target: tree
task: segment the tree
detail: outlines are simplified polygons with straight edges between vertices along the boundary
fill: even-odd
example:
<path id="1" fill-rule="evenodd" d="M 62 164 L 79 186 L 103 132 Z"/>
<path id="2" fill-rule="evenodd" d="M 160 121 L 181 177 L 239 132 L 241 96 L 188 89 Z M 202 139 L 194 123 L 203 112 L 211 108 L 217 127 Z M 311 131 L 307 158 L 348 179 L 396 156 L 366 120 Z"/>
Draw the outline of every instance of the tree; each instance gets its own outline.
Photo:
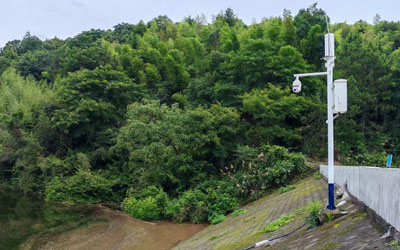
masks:
<path id="1" fill-rule="evenodd" d="M 18 48 L 18 53 L 21 55 L 30 51 L 32 52 L 39 49 L 42 49 L 42 42 L 38 37 L 34 36 L 31 35 L 29 31 L 25 34 L 25 35 Z"/>
<path id="2" fill-rule="evenodd" d="M 0 77 L 0 172 L 0 178 L 5 175 L 14 179 L 16 185 L 23 190 L 28 191 L 39 191 L 43 188 L 46 177 L 42 175 L 42 172 L 38 164 L 41 156 L 51 151 L 41 139 L 41 135 L 46 125 L 44 121 L 48 120 L 47 108 L 52 106 L 54 102 L 54 93 L 46 87 L 39 87 L 33 79 L 25 79 L 17 74 L 14 69 L 8 68 Z M 48 126 L 46 132 L 48 136 L 49 142 L 51 142 L 52 131 Z"/>
<path id="3" fill-rule="evenodd" d="M 242 110 L 249 123 L 248 135 L 252 140 L 252 145 L 259 146 L 264 144 L 275 145 L 279 145 L 291 148 L 297 148 L 301 143 L 301 128 L 307 126 L 308 118 L 313 112 L 314 105 L 303 97 L 292 94 L 288 88 L 281 89 L 271 84 L 269 84 L 267 89 L 258 90 L 254 90 L 242 96 Z"/>
<path id="4" fill-rule="evenodd" d="M 181 110 L 176 104 L 171 106 L 161 105 L 156 101 L 146 101 L 142 103 L 135 103 L 129 106 L 127 124 L 121 128 L 116 145 L 113 149 L 117 154 L 119 159 L 123 159 L 125 167 L 129 169 L 135 185 L 142 187 L 159 182 L 166 191 L 171 192 L 178 187 L 185 189 L 192 185 L 202 182 L 210 175 L 214 175 L 218 172 L 217 167 L 222 165 L 232 152 L 234 136 L 241 129 L 238 125 L 239 117 L 235 110 L 214 105 L 211 109 L 198 108 L 193 110 Z"/>
<path id="5" fill-rule="evenodd" d="M 285 9 L 283 15 L 283 23 L 282 38 L 286 45 L 291 45 L 295 47 L 299 46 L 298 45 L 297 37 L 296 32 L 296 27 L 294 26 L 293 19 L 291 15 L 290 11 Z"/>
<path id="6" fill-rule="evenodd" d="M 306 9 L 300 9 L 298 13 L 294 18 L 294 25 L 296 26 L 298 39 L 301 40 L 307 37 L 309 31 L 314 25 L 318 25 L 322 28 L 322 32 L 326 31 L 327 24 L 326 22 L 326 18 L 327 16 L 325 11 L 321 9 L 317 8 L 317 3 L 314 3 Z M 329 17 L 328 20 L 329 22 Z"/>
<path id="7" fill-rule="evenodd" d="M 35 79 L 39 81 L 43 79 L 47 80 L 49 82 L 53 82 L 57 73 L 58 59 L 56 53 L 52 51 L 44 50 L 37 50 L 33 51 L 29 51 L 21 56 L 17 62 L 15 66 L 19 73 L 25 77 L 30 75 L 34 77 Z"/>
<path id="8" fill-rule="evenodd" d="M 54 116 L 54 121 L 55 127 L 64 133 L 69 143 L 68 147 L 84 146 L 92 149 L 110 144 L 109 138 L 113 136 L 113 130 L 117 128 L 123 120 L 126 108 L 129 103 L 138 100 L 143 96 L 139 86 L 135 84 L 123 73 L 113 70 L 109 67 L 105 67 L 92 70 L 81 70 L 68 75 L 68 77 L 56 81 L 55 86 L 58 98 L 57 102 L 59 107 Z"/>
<path id="9" fill-rule="evenodd" d="M 360 153 L 365 152 L 366 148 L 377 150 L 382 147 L 382 143 L 387 139 L 383 132 L 382 125 L 391 120 L 388 115 L 393 108 L 389 101 L 391 80 L 390 82 L 389 65 L 383 50 L 386 41 L 377 39 L 373 43 L 367 38 L 370 34 L 371 27 L 365 23 L 357 23 L 344 39 L 337 51 L 337 57 L 342 59 L 337 61 L 337 74 L 341 76 L 346 76 L 349 81 L 349 98 L 349 111 L 346 117 L 339 122 L 337 129 L 339 135 L 344 144 L 350 144 L 355 145 L 350 149 L 354 152 Z M 359 141 L 356 143 L 347 136 L 348 133 L 355 134 L 360 133 L 364 136 L 359 136 Z M 354 121 L 355 125 L 345 127 L 345 125 Z M 344 147 L 344 151 L 350 148 Z M 352 129 L 352 132 L 346 131 Z"/>

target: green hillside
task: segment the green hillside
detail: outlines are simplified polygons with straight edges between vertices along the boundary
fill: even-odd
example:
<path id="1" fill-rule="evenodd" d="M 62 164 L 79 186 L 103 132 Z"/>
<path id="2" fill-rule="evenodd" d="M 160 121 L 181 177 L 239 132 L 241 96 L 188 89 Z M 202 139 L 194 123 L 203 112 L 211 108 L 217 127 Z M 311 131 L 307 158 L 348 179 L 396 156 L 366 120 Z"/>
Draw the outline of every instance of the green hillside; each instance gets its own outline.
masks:
<path id="1" fill-rule="evenodd" d="M 287 183 L 291 178 L 309 171 L 305 157 L 323 161 L 326 156 L 326 86 L 324 77 L 303 79 L 304 91 L 296 96 L 290 89 L 294 73 L 323 71 L 323 37 L 327 30 L 325 12 L 314 4 L 293 15 L 285 9 L 282 16 L 266 18 L 259 23 L 245 24 L 230 8 L 216 15 L 210 24 L 200 17 L 188 17 L 176 23 L 166 16 L 159 16 L 147 23 L 128 24 L 122 23 L 109 30 L 90 30 L 64 40 L 56 38 L 43 41 L 28 32 L 22 40 L 9 41 L 0 51 L 0 186 L 18 188 L 24 191 L 44 194 L 49 201 L 73 203 L 80 202 L 123 202 L 125 211 L 138 219 L 219 223 L 230 212 L 239 211 L 239 204 L 256 199 Z M 348 112 L 335 121 L 335 152 L 338 161 L 348 164 L 384 166 L 387 153 L 400 154 L 400 23 L 376 19 L 374 25 L 361 21 L 354 24 L 339 23 L 329 26 L 336 39 L 335 79 L 348 78 L 349 103 Z"/>

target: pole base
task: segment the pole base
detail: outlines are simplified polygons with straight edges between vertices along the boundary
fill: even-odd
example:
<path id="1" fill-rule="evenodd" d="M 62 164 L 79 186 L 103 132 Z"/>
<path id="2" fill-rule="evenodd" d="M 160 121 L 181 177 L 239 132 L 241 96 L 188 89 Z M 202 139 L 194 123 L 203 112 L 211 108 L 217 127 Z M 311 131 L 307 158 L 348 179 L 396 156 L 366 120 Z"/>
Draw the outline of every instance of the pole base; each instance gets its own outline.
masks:
<path id="1" fill-rule="evenodd" d="M 329 183 L 328 186 L 328 204 L 327 209 L 332 210 L 336 209 L 335 205 L 334 204 L 334 185 L 333 183 Z"/>

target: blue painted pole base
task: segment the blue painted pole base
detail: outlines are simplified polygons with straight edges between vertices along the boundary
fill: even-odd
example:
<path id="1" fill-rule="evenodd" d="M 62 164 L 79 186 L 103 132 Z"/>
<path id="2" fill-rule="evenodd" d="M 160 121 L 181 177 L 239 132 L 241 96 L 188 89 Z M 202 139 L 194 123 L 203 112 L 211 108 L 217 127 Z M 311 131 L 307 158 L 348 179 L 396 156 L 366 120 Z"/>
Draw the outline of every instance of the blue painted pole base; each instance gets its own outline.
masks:
<path id="1" fill-rule="evenodd" d="M 327 209 L 332 210 L 336 209 L 336 208 L 334 204 L 334 185 L 333 183 L 329 183 L 328 186 L 328 200 L 329 198 Z"/>

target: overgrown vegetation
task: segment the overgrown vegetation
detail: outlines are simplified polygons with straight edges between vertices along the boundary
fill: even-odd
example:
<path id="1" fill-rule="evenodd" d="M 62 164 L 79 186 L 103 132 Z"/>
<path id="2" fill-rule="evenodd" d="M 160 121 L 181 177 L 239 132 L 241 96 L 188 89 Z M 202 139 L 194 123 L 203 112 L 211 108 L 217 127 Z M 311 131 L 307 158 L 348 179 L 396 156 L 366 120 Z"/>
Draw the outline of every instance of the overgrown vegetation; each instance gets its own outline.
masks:
<path id="1" fill-rule="evenodd" d="M 322 222 L 320 219 L 320 213 L 323 208 L 321 201 L 317 200 L 313 202 L 311 201 L 308 202 L 308 205 L 306 209 L 306 215 L 307 213 L 306 221 L 309 225 L 310 230 L 311 229 L 314 228 L 322 223 Z"/>
<path id="2" fill-rule="evenodd" d="M 390 249 L 397 250 L 399 250 L 400 249 L 400 245 L 398 241 L 394 240 L 392 240 L 389 245 L 390 247 Z"/>
<path id="3" fill-rule="evenodd" d="M 314 171 L 313 177 L 314 175 L 314 179 L 318 180 L 322 178 L 322 176 L 317 170 L 315 173 Z"/>
<path id="4" fill-rule="evenodd" d="M 286 225 L 293 221 L 295 217 L 295 213 L 287 215 L 283 215 L 278 219 L 272 222 L 267 224 L 265 227 L 258 231 L 256 232 L 259 233 L 267 233 L 272 232 L 277 230 L 281 227 Z"/>
<path id="5" fill-rule="evenodd" d="M 217 15 L 211 24 L 199 18 L 188 17 L 174 24 L 167 16 L 160 16 L 147 23 L 128 24 L 122 23 L 109 30 L 90 30 L 65 40 L 55 38 L 43 41 L 29 33 L 21 40 L 9 41 L 0 51 L 0 183 L 27 191 L 44 193 L 49 201 L 66 202 L 123 202 L 126 211 L 134 217 L 147 220 L 167 219 L 179 222 L 188 221 L 199 223 L 221 221 L 225 215 L 238 209 L 240 202 L 258 198 L 273 189 L 286 186 L 291 178 L 309 170 L 303 157 L 322 158 L 326 155 L 326 88 L 323 79 L 315 78 L 304 79 L 304 91 L 296 96 L 289 89 L 294 73 L 323 70 L 323 35 L 326 31 L 325 13 L 314 4 L 293 16 L 285 9 L 283 17 L 268 18 L 248 26 L 229 9 Z M 379 20 L 372 25 L 362 21 L 352 25 L 341 23 L 330 26 L 336 37 L 336 57 L 335 78 L 347 78 L 349 83 L 349 111 L 335 121 L 337 159 L 346 164 L 384 166 L 387 152 L 397 156 L 400 152 L 399 108 L 400 104 L 400 23 Z"/>
<path id="6" fill-rule="evenodd" d="M 247 210 L 240 209 L 236 209 L 232 214 L 231 217 L 236 217 L 242 214 L 246 213 Z"/>
<path id="7" fill-rule="evenodd" d="M 282 194 L 283 193 L 287 192 L 296 188 L 295 185 L 287 185 L 287 186 L 279 188 L 278 191 L 278 192 Z"/>
<path id="8" fill-rule="evenodd" d="M 227 231 L 225 231 L 223 232 L 218 235 L 210 237 L 210 240 L 212 240 L 220 238 L 224 236 L 229 232 Z"/>

